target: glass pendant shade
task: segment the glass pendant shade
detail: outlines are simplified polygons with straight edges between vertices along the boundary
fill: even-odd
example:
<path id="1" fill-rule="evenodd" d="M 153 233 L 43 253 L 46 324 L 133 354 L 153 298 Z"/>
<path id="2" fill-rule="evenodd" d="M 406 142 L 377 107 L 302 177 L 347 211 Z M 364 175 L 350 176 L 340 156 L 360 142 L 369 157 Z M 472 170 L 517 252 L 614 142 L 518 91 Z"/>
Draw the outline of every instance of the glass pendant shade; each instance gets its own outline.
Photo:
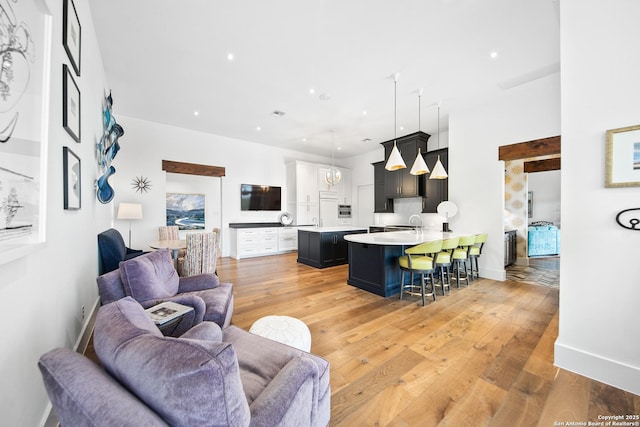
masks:
<path id="1" fill-rule="evenodd" d="M 427 173 L 431 172 L 430 171 L 421 153 L 421 149 L 419 147 L 419 150 L 413 165 L 410 171 L 411 176 L 412 175 L 421 175 Z"/>
<path id="2" fill-rule="evenodd" d="M 439 154 L 437 160 L 437 161 L 429 178 L 430 179 L 447 179 L 448 175 L 444 167 L 441 162 Z"/>
<path id="3" fill-rule="evenodd" d="M 334 186 L 338 184 L 341 180 L 341 171 L 336 168 L 332 166 L 326 173 L 325 176 L 325 180 L 330 186 Z"/>
<path id="4" fill-rule="evenodd" d="M 394 145 L 387 162 L 385 166 L 385 170 L 393 171 L 401 169 L 406 168 L 406 165 L 398 149 L 395 140 Z"/>

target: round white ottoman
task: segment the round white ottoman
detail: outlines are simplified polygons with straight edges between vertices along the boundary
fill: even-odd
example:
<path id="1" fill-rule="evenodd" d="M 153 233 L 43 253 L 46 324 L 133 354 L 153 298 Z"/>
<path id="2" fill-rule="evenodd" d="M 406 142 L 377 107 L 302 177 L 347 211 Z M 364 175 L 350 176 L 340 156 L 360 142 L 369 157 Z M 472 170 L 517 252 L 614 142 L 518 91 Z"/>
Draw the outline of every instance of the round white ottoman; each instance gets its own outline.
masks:
<path id="1" fill-rule="evenodd" d="M 281 316 L 272 315 L 263 317 L 254 322 L 249 331 L 254 334 L 271 339 L 278 342 L 288 345 L 310 353 L 311 345 L 311 335 L 309 330 L 305 323 L 298 319 L 287 316 Z"/>

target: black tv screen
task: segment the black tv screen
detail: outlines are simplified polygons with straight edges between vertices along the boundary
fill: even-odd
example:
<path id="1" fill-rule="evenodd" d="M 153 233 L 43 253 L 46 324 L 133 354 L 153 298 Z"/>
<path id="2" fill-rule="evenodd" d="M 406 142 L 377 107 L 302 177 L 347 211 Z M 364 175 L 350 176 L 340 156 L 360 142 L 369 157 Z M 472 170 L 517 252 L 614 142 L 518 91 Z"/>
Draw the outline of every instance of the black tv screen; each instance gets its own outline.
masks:
<path id="1" fill-rule="evenodd" d="M 277 211 L 281 210 L 281 187 L 261 185 L 241 184 L 241 211 Z"/>

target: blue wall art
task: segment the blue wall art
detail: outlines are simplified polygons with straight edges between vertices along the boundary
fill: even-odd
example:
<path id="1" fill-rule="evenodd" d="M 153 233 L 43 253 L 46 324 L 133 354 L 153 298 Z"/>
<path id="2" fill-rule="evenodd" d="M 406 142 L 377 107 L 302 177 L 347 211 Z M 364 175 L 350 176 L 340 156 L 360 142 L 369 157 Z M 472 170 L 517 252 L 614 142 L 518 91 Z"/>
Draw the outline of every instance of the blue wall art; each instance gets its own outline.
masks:
<path id="1" fill-rule="evenodd" d="M 103 135 L 99 141 L 97 146 L 99 163 L 100 170 L 102 175 L 98 178 L 96 187 L 97 199 L 104 204 L 108 203 L 113 199 L 115 192 L 109 181 L 109 177 L 115 173 L 116 169 L 112 166 L 112 162 L 120 148 L 119 139 L 124 133 L 123 129 L 116 121 L 112 113 L 113 100 L 110 92 L 105 98 L 103 108 Z"/>

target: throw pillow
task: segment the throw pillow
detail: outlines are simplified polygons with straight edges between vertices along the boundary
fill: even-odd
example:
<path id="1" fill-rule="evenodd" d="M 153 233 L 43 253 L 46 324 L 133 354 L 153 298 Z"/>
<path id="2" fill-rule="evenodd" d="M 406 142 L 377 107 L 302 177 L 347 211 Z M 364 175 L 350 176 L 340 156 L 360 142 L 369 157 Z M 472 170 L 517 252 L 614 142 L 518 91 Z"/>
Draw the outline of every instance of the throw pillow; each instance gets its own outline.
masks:
<path id="1" fill-rule="evenodd" d="M 140 302 L 170 297 L 177 294 L 179 283 L 179 277 L 173 265 L 173 261 L 169 250 L 158 250 L 120 263 L 119 268 L 121 277 L 126 295 L 130 296 Z"/>

